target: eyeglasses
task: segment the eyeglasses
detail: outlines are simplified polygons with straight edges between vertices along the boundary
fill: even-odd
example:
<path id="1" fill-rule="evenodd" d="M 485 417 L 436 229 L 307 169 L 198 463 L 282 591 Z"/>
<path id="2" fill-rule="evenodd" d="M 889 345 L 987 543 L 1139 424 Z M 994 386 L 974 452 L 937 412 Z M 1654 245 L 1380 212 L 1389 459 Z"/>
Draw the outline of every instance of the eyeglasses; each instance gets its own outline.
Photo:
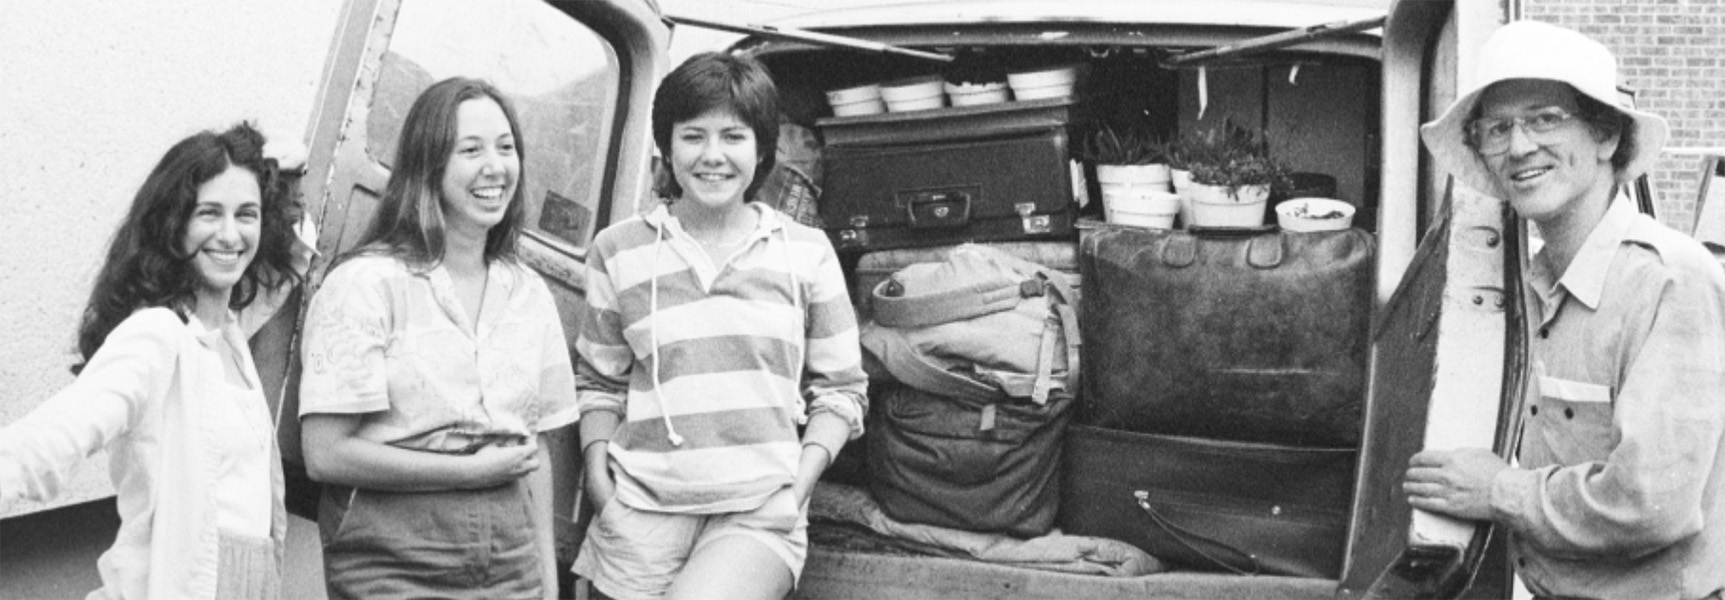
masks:
<path id="1" fill-rule="evenodd" d="M 1530 141 L 1541 145 L 1551 140 L 1544 135 L 1554 132 L 1573 120 L 1576 116 L 1560 108 L 1553 107 L 1540 110 L 1526 116 L 1501 118 L 1484 118 L 1478 119 L 1469 124 L 1466 131 L 1479 152 L 1484 155 L 1496 155 L 1506 152 L 1509 148 L 1514 128 L 1520 126 Z"/>

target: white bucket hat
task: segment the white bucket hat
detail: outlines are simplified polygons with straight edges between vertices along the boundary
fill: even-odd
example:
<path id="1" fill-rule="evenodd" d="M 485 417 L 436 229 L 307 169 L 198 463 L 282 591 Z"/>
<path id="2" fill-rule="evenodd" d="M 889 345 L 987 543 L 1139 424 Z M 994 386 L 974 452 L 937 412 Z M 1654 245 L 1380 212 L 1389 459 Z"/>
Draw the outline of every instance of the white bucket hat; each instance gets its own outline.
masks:
<path id="1" fill-rule="evenodd" d="M 1635 122 L 1633 154 L 1622 171 L 1617 174 L 1620 181 L 1626 181 L 1651 170 L 1667 138 L 1668 127 L 1663 117 L 1624 106 L 1616 85 L 1617 61 L 1607 48 L 1575 31 L 1535 21 L 1516 21 L 1503 26 L 1491 35 L 1480 54 L 1478 72 L 1473 86 L 1450 105 L 1440 118 L 1421 127 L 1421 137 L 1441 167 L 1477 191 L 1494 194 L 1501 192 L 1484 162 L 1466 145 L 1464 127 L 1484 90 L 1493 83 L 1514 79 L 1539 79 L 1563 82 L 1584 94 L 1631 117 Z"/>

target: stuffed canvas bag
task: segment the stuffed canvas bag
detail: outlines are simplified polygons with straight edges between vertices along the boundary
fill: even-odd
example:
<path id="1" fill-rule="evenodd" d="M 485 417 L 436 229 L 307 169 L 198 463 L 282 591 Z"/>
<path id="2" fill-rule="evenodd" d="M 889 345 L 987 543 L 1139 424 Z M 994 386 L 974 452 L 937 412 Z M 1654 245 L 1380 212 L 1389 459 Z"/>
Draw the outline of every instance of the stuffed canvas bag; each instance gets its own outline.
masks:
<path id="1" fill-rule="evenodd" d="M 965 245 L 955 248 L 943 262 L 909 265 L 871 290 L 874 319 L 862 328 L 862 346 L 894 383 L 878 386 L 870 416 L 869 463 L 872 490 L 886 515 L 901 521 L 1030 537 L 1048 532 L 1057 516 L 1061 438 L 1080 374 L 1076 303 L 1065 275 L 984 246 Z"/>

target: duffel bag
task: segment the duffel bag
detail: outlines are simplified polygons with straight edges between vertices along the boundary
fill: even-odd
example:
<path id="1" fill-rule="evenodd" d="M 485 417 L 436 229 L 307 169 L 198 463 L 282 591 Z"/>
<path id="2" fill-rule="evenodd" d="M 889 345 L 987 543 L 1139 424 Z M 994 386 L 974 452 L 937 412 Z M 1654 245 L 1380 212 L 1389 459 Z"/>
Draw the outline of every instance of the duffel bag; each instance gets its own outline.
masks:
<path id="1" fill-rule="evenodd" d="M 1234 233 L 1103 228 L 1088 232 L 1081 242 L 1080 271 L 1086 285 L 1081 314 L 1085 374 L 1079 422 L 1119 430 L 1219 439 L 1333 447 L 1358 446 L 1361 433 L 1373 288 L 1374 238 L 1359 229 L 1320 233 L 1272 232 Z"/>
<path id="2" fill-rule="evenodd" d="M 867 441 L 870 488 L 883 512 L 899 521 L 975 531 L 1004 533 L 1025 538 L 1043 535 L 1053 527 L 1059 508 L 1059 468 L 1061 459 L 1061 435 L 1073 402 L 1069 394 L 1055 393 L 1041 406 L 1023 399 L 987 403 L 929 393 L 905 385 L 888 383 L 872 389 Z"/>
<path id="3" fill-rule="evenodd" d="M 1067 428 L 1060 524 L 1066 534 L 1107 537 L 1132 543 L 1153 556 L 1199 570 L 1338 579 L 1347 540 L 1357 450 L 1313 448 L 1123 432 L 1073 424 Z"/>

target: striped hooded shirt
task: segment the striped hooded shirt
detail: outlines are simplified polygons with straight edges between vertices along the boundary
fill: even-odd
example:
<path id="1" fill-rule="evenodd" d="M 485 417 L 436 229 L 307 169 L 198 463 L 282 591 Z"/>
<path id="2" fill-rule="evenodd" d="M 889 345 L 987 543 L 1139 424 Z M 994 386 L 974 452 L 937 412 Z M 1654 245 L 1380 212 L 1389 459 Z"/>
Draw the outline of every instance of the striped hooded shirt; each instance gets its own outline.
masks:
<path id="1" fill-rule="evenodd" d="M 604 229 L 588 248 L 587 310 L 578 341 L 577 389 L 580 412 L 611 411 L 621 416 L 608 449 L 617 483 L 618 499 L 638 509 L 678 513 L 740 512 L 757 508 L 775 491 L 793 482 L 802 450 L 797 425 L 818 412 L 830 412 L 849 425 L 851 440 L 860 435 L 867 404 L 856 322 L 835 252 L 823 232 L 790 222 L 761 203 L 749 203 L 761 215 L 756 229 L 722 262 L 716 265 L 664 206 Z"/>

